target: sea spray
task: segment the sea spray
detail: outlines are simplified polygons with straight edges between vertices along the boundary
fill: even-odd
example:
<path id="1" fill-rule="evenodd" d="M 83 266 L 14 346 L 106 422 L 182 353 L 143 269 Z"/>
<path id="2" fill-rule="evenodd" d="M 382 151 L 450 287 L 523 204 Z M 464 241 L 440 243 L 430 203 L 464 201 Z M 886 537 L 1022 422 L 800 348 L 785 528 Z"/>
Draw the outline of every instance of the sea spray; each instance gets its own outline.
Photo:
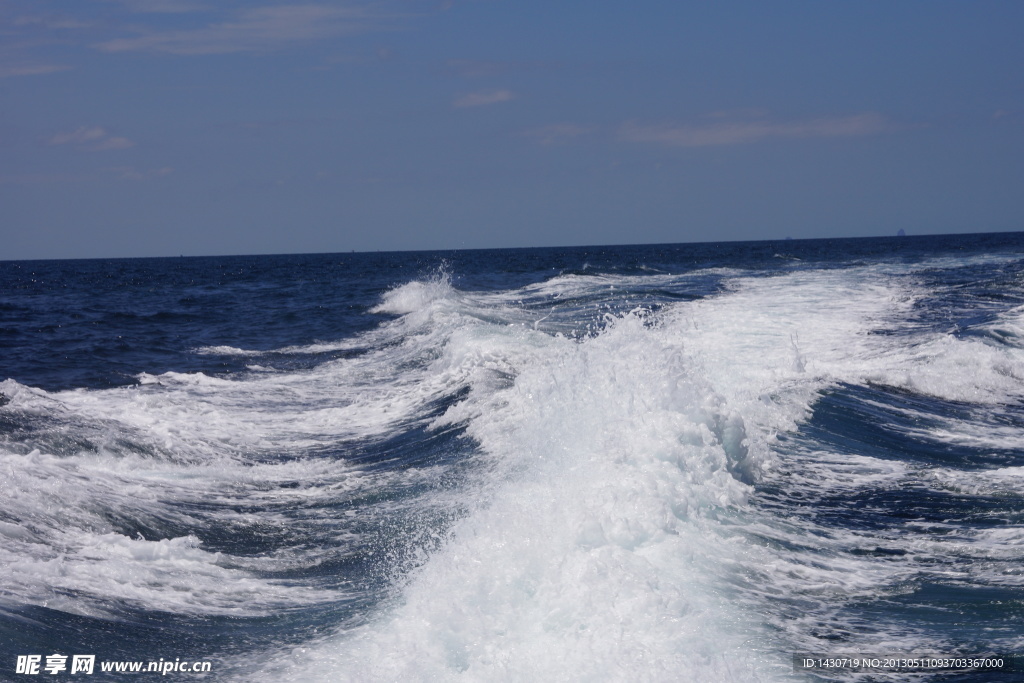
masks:
<path id="1" fill-rule="evenodd" d="M 275 675 L 373 680 L 422 679 L 444 680 L 667 679 L 681 673 L 699 680 L 757 680 L 778 656 L 766 650 L 758 623 L 732 605 L 720 582 L 722 568 L 744 548 L 723 538 L 715 521 L 716 510 L 743 504 L 763 453 L 751 453 L 741 418 L 690 369 L 673 334 L 638 312 L 616 319 L 601 333 L 580 343 L 557 337 L 548 338 L 545 353 L 519 369 L 511 386 L 476 395 L 448 409 L 434 427 L 468 421 L 467 434 L 478 442 L 490 475 L 464 494 L 471 498 L 468 514 L 448 531 L 446 543 L 403 583 L 394 608 L 366 627 L 319 646 L 308 666 L 276 663 Z M 463 357 L 450 349 L 446 357 Z"/>

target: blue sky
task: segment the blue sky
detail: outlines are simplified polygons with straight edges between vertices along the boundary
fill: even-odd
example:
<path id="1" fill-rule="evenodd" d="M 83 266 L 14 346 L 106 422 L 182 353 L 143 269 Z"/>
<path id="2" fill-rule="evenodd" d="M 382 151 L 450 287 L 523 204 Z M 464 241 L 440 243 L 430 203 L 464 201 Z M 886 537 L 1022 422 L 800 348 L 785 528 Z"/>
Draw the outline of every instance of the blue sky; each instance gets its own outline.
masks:
<path id="1" fill-rule="evenodd" d="M 0 259 L 511 247 L 765 239 L 1024 230 L 1024 2 L 1012 1 L 800 2 L 549 2 L 490 0 L 389 0 L 384 2 L 187 0 L 0 0 Z"/>

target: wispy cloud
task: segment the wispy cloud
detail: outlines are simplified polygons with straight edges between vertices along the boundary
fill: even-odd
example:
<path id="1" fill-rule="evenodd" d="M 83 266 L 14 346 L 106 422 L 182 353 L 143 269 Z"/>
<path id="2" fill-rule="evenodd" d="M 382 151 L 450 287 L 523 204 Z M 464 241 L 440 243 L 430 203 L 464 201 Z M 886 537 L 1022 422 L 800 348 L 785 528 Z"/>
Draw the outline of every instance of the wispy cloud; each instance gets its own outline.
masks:
<path id="1" fill-rule="evenodd" d="M 563 144 L 584 135 L 592 133 L 598 129 L 594 126 L 585 126 L 568 123 L 561 123 L 557 124 L 552 124 L 528 130 L 524 132 L 525 136 L 533 138 L 545 145 Z"/>
<path id="2" fill-rule="evenodd" d="M 0 174 L 0 185 L 37 185 L 75 183 L 106 181 L 112 179 L 128 181 L 138 181 L 164 177 L 174 173 L 174 169 L 170 167 L 140 170 L 130 166 L 117 166 L 94 169 L 83 173 L 71 174 L 66 173 L 54 174 L 24 174 L 6 175 Z"/>
<path id="3" fill-rule="evenodd" d="M 13 20 L 12 25 L 16 27 L 38 27 L 49 30 L 60 30 L 89 28 L 92 24 L 66 15 L 52 14 L 44 15 L 25 15 L 17 17 Z"/>
<path id="4" fill-rule="evenodd" d="M 89 180 L 90 176 L 82 174 L 42 174 L 37 173 L 31 174 L 0 175 L 0 185 L 39 185 L 61 183 L 80 182 Z"/>
<path id="5" fill-rule="evenodd" d="M 173 173 L 174 169 L 170 167 L 164 167 L 156 169 L 142 170 L 141 171 L 131 166 L 119 166 L 105 169 L 117 175 L 118 179 L 125 180 L 143 180 L 153 178 L 166 176 Z"/>
<path id="6" fill-rule="evenodd" d="M 507 64 L 500 62 L 477 60 L 453 59 L 447 61 L 446 66 L 452 71 L 460 76 L 467 78 L 475 78 L 492 76 L 501 74 L 507 71 Z"/>
<path id="7" fill-rule="evenodd" d="M 112 2 L 116 2 L 131 11 L 141 13 L 185 13 L 205 10 L 210 8 L 205 4 L 194 2 L 187 0 L 106 0 Z"/>
<path id="8" fill-rule="evenodd" d="M 132 147 L 136 144 L 132 141 L 123 137 L 107 137 L 100 140 L 89 149 L 92 151 L 99 151 L 120 149 L 124 149 Z"/>
<path id="9" fill-rule="evenodd" d="M 22 64 L 18 65 L 0 65 L 0 78 L 23 76 L 43 75 L 53 73 L 69 70 L 74 67 L 65 65 L 49 64 Z"/>
<path id="10" fill-rule="evenodd" d="M 88 151 L 102 151 L 131 148 L 136 144 L 127 138 L 110 135 L 104 128 L 96 126 L 84 126 L 72 131 L 57 133 L 47 141 L 50 146 L 69 145 Z"/>
<path id="11" fill-rule="evenodd" d="M 81 127 L 73 131 L 57 133 L 48 140 L 50 145 L 78 144 L 82 144 L 94 141 L 102 138 L 107 135 L 106 131 L 102 128 L 98 127 Z"/>
<path id="12" fill-rule="evenodd" d="M 283 5 L 257 8 L 241 12 L 235 20 L 189 30 L 149 33 L 131 38 L 121 38 L 98 43 L 93 47 L 106 52 L 150 51 L 184 55 L 220 54 L 278 49 L 289 45 L 328 38 L 348 33 L 359 32 L 378 25 L 385 17 L 373 14 L 362 6 L 310 5 Z"/>
<path id="13" fill-rule="evenodd" d="M 632 122 L 624 124 L 619 131 L 621 139 L 632 142 L 663 144 L 670 146 L 691 147 L 751 143 L 770 138 L 821 138 L 862 136 L 882 133 L 893 127 L 878 113 L 863 113 L 850 116 L 813 119 L 793 122 L 776 122 L 764 120 L 729 121 L 715 121 L 711 123 L 674 125 L 668 124 L 645 125 Z"/>
<path id="14" fill-rule="evenodd" d="M 508 90 L 502 89 L 476 92 L 463 95 L 455 99 L 452 105 L 458 108 L 485 106 L 509 101 L 515 99 L 515 94 Z"/>
<path id="15" fill-rule="evenodd" d="M 997 109 L 991 117 L 992 121 L 997 121 L 1017 123 L 1024 121 L 1024 110 L 1017 110 Z"/>
<path id="16" fill-rule="evenodd" d="M 459 59 L 451 59 L 446 62 L 447 69 L 457 76 L 468 79 L 490 78 L 504 75 L 514 72 L 540 71 L 558 69 L 559 65 L 555 63 L 543 62 L 513 61 L 498 61 Z"/>

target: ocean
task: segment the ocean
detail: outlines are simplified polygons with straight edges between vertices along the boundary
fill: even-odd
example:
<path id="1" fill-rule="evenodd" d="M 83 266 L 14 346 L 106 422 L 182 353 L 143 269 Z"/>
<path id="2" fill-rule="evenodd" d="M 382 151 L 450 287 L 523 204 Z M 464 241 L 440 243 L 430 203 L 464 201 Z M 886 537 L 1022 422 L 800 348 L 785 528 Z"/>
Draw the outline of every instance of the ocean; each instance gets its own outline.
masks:
<path id="1" fill-rule="evenodd" d="M 157 662 L 167 680 L 266 681 L 1023 681 L 1024 586 L 1024 233 L 731 243 L 389 253 L 1 262 L 0 275 L 0 680 L 131 680 L 131 662 Z M 1006 660 L 1000 670 L 967 670 L 980 659 Z"/>

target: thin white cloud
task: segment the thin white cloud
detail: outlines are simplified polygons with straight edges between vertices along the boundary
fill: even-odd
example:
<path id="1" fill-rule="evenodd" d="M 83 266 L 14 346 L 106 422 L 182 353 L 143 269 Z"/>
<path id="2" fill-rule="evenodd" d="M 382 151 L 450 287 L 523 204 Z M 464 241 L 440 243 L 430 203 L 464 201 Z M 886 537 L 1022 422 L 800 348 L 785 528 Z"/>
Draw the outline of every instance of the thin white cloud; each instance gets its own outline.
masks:
<path id="1" fill-rule="evenodd" d="M 78 144 L 82 144 L 95 141 L 101 139 L 107 135 L 106 131 L 100 127 L 81 127 L 73 131 L 57 133 L 48 140 L 50 145 Z"/>
<path id="2" fill-rule="evenodd" d="M 993 121 L 999 121 L 1016 123 L 1020 123 L 1024 118 L 1024 110 L 1018 110 L 998 109 L 993 113 L 992 118 Z"/>
<path id="3" fill-rule="evenodd" d="M 0 185 L 34 185 L 88 182 L 109 180 L 112 176 L 119 180 L 137 181 L 163 177 L 173 173 L 174 169 L 170 167 L 165 167 L 146 170 L 139 170 L 131 166 L 119 166 L 96 169 L 85 173 L 71 174 L 36 174 L 0 175 Z"/>
<path id="4" fill-rule="evenodd" d="M 750 107 L 746 108 L 740 108 L 721 110 L 710 112 L 703 118 L 722 120 L 741 120 L 762 119 L 770 115 L 770 111 L 766 109 L 757 107 Z"/>
<path id="5" fill-rule="evenodd" d="M 41 75 L 49 74 L 69 70 L 74 67 L 65 65 L 49 64 L 22 64 L 20 65 L 0 65 L 0 78 Z"/>
<path id="6" fill-rule="evenodd" d="M 119 166 L 105 169 L 116 174 L 119 180 L 144 180 L 149 178 L 162 177 L 173 173 L 174 169 L 170 167 L 164 167 L 156 169 L 144 170 L 141 171 L 132 166 Z"/>
<path id="7" fill-rule="evenodd" d="M 446 67 L 454 74 L 467 79 L 473 79 L 497 77 L 513 72 L 538 71 L 557 69 L 558 63 L 532 61 L 496 61 L 461 59 L 451 59 L 446 62 Z"/>
<path id="8" fill-rule="evenodd" d="M 12 23 L 14 27 L 40 27 L 49 30 L 83 29 L 91 27 L 92 23 L 82 21 L 66 15 L 50 14 L 45 15 L 25 15 L 15 18 Z"/>
<path id="9" fill-rule="evenodd" d="M 220 54 L 277 49 L 293 44 L 313 41 L 365 30 L 384 18 L 372 15 L 365 8 L 354 6 L 311 5 L 283 5 L 257 8 L 242 12 L 235 20 L 211 25 L 197 29 L 150 33 L 136 37 L 110 40 L 94 45 L 97 49 L 107 52 L 149 51 L 185 55 Z"/>
<path id="10" fill-rule="evenodd" d="M 73 145 L 80 149 L 90 151 L 101 151 L 123 149 L 133 147 L 135 143 L 125 137 L 111 136 L 104 128 L 97 126 L 84 126 L 72 131 L 60 132 L 51 137 L 47 142 L 50 146 Z"/>
<path id="11" fill-rule="evenodd" d="M 511 91 L 502 89 L 476 92 L 463 95 L 459 97 L 453 102 L 453 106 L 459 108 L 485 106 L 513 100 L 516 96 Z"/>
<path id="12" fill-rule="evenodd" d="M 122 137 L 106 137 L 95 144 L 91 146 L 91 151 L 99 151 L 132 148 L 136 144 L 129 139 Z"/>
<path id="13" fill-rule="evenodd" d="M 562 123 L 558 124 L 552 124 L 524 131 L 524 135 L 536 139 L 542 144 L 547 145 L 560 144 L 568 142 L 581 136 L 595 132 L 597 128 L 593 126 L 584 126 L 568 123 Z"/>
<path id="14" fill-rule="evenodd" d="M 0 185 L 37 185 L 58 183 L 81 182 L 89 179 L 90 176 L 81 174 L 74 175 L 70 174 L 19 174 L 17 175 L 0 175 Z"/>
<path id="15" fill-rule="evenodd" d="M 632 142 L 653 143 L 671 146 L 692 147 L 751 143 L 770 138 L 820 138 L 861 136 L 877 134 L 891 129 L 891 125 L 878 113 L 864 113 L 850 116 L 814 119 L 795 122 L 775 122 L 763 120 L 756 120 L 673 125 L 644 125 L 631 122 L 624 124 L 619 131 L 621 139 Z"/>
<path id="16" fill-rule="evenodd" d="M 447 67 L 454 72 L 465 78 L 471 78 L 488 77 L 502 74 L 508 71 L 508 64 L 501 62 L 477 60 L 453 59 L 447 61 Z"/>
<path id="17" fill-rule="evenodd" d="M 107 0 L 117 2 L 129 10 L 138 13 L 182 13 L 202 11 L 209 9 L 207 5 L 187 0 Z"/>

